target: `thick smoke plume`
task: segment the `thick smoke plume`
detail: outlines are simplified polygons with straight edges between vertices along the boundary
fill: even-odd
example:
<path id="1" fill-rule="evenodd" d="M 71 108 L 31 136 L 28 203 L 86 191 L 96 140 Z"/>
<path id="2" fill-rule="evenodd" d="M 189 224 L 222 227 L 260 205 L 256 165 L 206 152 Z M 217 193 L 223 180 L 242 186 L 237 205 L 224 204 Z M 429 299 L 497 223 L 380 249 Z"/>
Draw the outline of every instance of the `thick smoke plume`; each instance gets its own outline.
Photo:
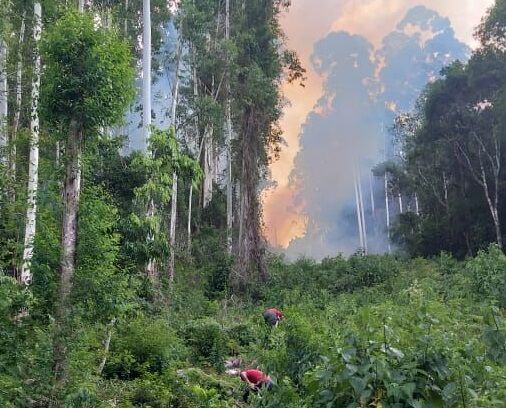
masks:
<path id="1" fill-rule="evenodd" d="M 378 50 L 364 37 L 344 32 L 331 33 L 315 44 L 311 59 L 313 68 L 324 80 L 324 92 L 303 126 L 300 138 L 300 146 L 290 178 L 292 189 L 297 192 L 303 215 L 307 223 L 305 236 L 292 241 L 287 253 L 293 257 L 303 255 L 319 258 L 341 252 L 347 254 L 355 252 L 360 246 L 356 199 L 357 188 L 362 194 L 364 223 L 370 252 L 382 253 L 387 250 L 385 197 L 382 180 L 371 176 L 371 168 L 393 154 L 391 141 L 387 130 L 396 114 L 411 109 L 426 83 L 436 78 L 443 67 L 456 59 L 466 60 L 470 52 L 469 48 L 457 39 L 449 20 L 423 6 L 417 6 L 409 11 L 393 31 L 385 36 Z M 400 211 L 400 202 L 391 196 L 389 204 L 392 217 Z M 405 198 L 405 206 L 414 204 Z"/>

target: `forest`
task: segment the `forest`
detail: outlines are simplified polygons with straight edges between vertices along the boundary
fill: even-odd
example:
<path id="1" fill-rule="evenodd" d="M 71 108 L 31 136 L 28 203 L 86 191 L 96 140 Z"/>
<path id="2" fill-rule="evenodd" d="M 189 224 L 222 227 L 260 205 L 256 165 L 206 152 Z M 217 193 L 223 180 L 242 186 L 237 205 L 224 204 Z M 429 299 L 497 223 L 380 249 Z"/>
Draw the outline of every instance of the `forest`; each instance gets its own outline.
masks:
<path id="1" fill-rule="evenodd" d="M 306 70 L 295 51 L 287 47 L 280 19 L 291 8 L 290 0 L 73 0 L 0 0 L 3 12 L 0 16 L 0 406 L 8 408 L 187 408 L 266 407 L 489 408 L 506 406 L 506 257 L 503 246 L 506 206 L 505 150 L 506 114 L 506 0 L 496 0 L 474 32 L 479 45 L 467 61 L 453 61 L 419 94 L 415 107 L 396 116 L 390 125 L 395 156 L 376 164 L 373 175 L 385 180 L 385 193 L 417 203 L 398 215 L 387 232 L 395 251 L 371 255 L 359 247 L 351 257 L 337 253 L 320 261 L 304 257 L 290 262 L 265 240 L 261 193 L 270 181 L 270 167 L 285 146 L 280 121 L 285 103 L 283 86 L 305 86 Z M 269 387 L 252 387 L 238 371 L 257 368 L 270 376 Z M 276 307 L 284 316 L 272 326 L 263 319 L 265 309 Z"/>

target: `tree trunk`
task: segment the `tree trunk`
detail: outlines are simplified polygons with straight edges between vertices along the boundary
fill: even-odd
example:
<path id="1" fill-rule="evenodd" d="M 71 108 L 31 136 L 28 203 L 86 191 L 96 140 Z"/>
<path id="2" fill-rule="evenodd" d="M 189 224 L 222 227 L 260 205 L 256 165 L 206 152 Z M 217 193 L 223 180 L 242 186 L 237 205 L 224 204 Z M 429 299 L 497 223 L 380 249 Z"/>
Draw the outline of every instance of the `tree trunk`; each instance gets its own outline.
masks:
<path id="1" fill-rule="evenodd" d="M 363 250 L 365 245 L 364 246 L 364 241 L 363 230 L 361 213 L 359 196 L 357 178 L 355 171 L 354 172 L 353 176 L 354 180 L 355 200 L 356 207 L 357 221 L 359 236 L 359 241 L 360 249 Z"/>
<path id="2" fill-rule="evenodd" d="M 7 124 L 8 116 L 8 94 L 7 71 L 7 43 L 2 39 L 0 39 L 0 150 L 2 163 L 6 166 L 8 162 L 7 158 L 8 134 L 8 128 Z"/>
<path id="3" fill-rule="evenodd" d="M 190 184 L 189 196 L 188 203 L 188 210 L 187 231 L 187 247 L 188 255 L 192 254 L 191 253 L 191 245 L 192 239 L 191 228 L 192 210 L 193 188 L 193 180 Z"/>
<path id="4" fill-rule="evenodd" d="M 60 278 L 56 311 L 56 326 L 58 334 L 55 339 L 54 350 L 54 366 L 55 376 L 58 382 L 65 383 L 67 375 L 67 364 L 65 339 L 68 328 L 68 317 L 70 313 L 70 306 L 69 301 L 72 288 L 72 281 L 75 270 L 75 262 L 78 220 L 78 212 L 80 195 L 82 143 L 82 127 L 77 123 L 73 121 L 70 128 L 70 132 L 66 148 L 66 166 L 64 184 L 64 190 L 61 245 L 60 268 Z"/>
<path id="5" fill-rule="evenodd" d="M 150 133 L 151 121 L 151 23 L 150 4 L 150 0 L 143 0 L 143 54 L 142 58 L 143 78 L 142 84 L 143 106 L 143 146 L 145 152 L 147 149 Z"/>
<path id="6" fill-rule="evenodd" d="M 385 199 L 386 219 L 387 241 L 388 249 L 388 253 L 391 253 L 390 234 L 390 209 L 389 205 L 388 186 L 388 177 L 386 173 L 385 172 L 384 179 L 384 187 Z"/>
<path id="7" fill-rule="evenodd" d="M 25 19 L 26 11 L 24 11 L 22 17 L 19 35 L 19 39 L 17 57 L 16 86 L 16 104 L 14 113 L 13 126 L 11 136 L 10 175 L 15 179 L 16 177 L 16 146 L 17 134 L 19 127 L 21 110 L 22 96 L 22 79 L 23 57 L 22 49 L 23 51 L 25 28 Z M 34 35 L 36 30 L 35 26 L 38 24 L 34 24 Z M 34 77 L 38 74 L 34 73 Z M 40 66 L 40 59 L 39 64 Z"/>
<path id="8" fill-rule="evenodd" d="M 172 190 L 171 209 L 170 232 L 170 248 L 169 273 L 169 282 L 172 287 L 174 279 L 175 273 L 175 257 L 176 235 L 177 209 L 178 187 L 178 176 L 175 171 L 173 174 Z"/>
<path id="9" fill-rule="evenodd" d="M 84 0 L 78 0 L 78 11 L 80 12 L 84 12 Z"/>
<path id="10" fill-rule="evenodd" d="M 142 60 L 143 78 L 142 83 L 143 109 L 142 148 L 145 153 L 148 149 L 151 128 L 151 42 L 151 21 L 150 0 L 143 0 L 143 53 Z M 151 279 L 155 279 L 157 274 L 157 269 L 155 259 L 150 259 L 145 268 L 147 276 Z M 150 217 L 154 216 L 156 210 L 153 200 L 150 200 L 147 211 L 147 216 Z M 147 240 L 152 240 L 155 238 L 148 235 Z"/>
<path id="11" fill-rule="evenodd" d="M 127 38 L 128 38 L 128 16 L 129 2 L 130 1 L 126 0 L 124 2 L 124 13 L 125 11 L 124 26 L 123 28 L 124 32 L 124 37 Z"/>
<path id="12" fill-rule="evenodd" d="M 172 286 L 175 274 L 175 259 L 176 237 L 177 211 L 178 187 L 178 175 L 175 170 L 172 175 L 171 208 L 170 229 L 169 233 L 170 251 L 170 256 L 168 266 L 169 283 Z M 177 137 L 177 128 L 176 119 L 179 91 L 179 86 L 180 82 L 179 75 L 180 66 L 181 44 L 178 45 L 174 88 L 171 111 L 171 119 L 175 134 L 176 139 Z"/>
<path id="13" fill-rule="evenodd" d="M 362 187 L 361 176 L 360 171 L 358 165 L 357 167 L 357 177 L 359 196 L 360 210 L 362 221 L 363 234 L 364 242 L 364 254 L 368 255 L 367 254 L 368 252 L 367 231 L 367 226 L 365 216 L 364 202 L 363 200 Z"/>
<path id="14" fill-rule="evenodd" d="M 204 133 L 204 155 L 203 159 L 204 165 L 203 195 L 203 207 L 207 208 L 212 199 L 213 189 L 214 158 L 213 141 L 213 125 L 208 125 Z"/>
<path id="15" fill-rule="evenodd" d="M 267 280 L 267 271 L 264 258 L 264 244 L 261 236 L 260 213 L 260 205 L 257 192 L 259 178 L 258 155 L 258 143 L 257 139 L 259 132 L 254 110 L 248 107 L 243 115 L 241 147 L 242 157 L 242 167 L 240 197 L 242 232 L 238 244 L 238 257 L 232 272 L 232 286 L 239 291 L 244 290 L 248 282 L 254 281 L 257 276 L 263 281 Z"/>
<path id="16" fill-rule="evenodd" d="M 226 134 L 226 158 L 227 162 L 226 167 L 226 200 L 227 222 L 227 251 L 230 256 L 232 253 L 232 237 L 233 215 L 233 200 L 232 177 L 232 130 L 231 107 L 231 101 L 230 78 L 229 66 L 230 64 L 229 57 L 227 54 L 227 72 L 226 93 L 227 97 L 226 104 L 226 124 L 225 128 Z M 226 0 L 226 11 L 225 22 L 226 40 L 230 41 L 230 0 Z"/>
<path id="17" fill-rule="evenodd" d="M 112 318 L 110 322 L 107 327 L 107 336 L 104 342 L 104 354 L 98 370 L 98 374 L 101 375 L 106 364 L 109 353 L 110 345 L 112 338 L 112 337 L 114 326 L 116 322 L 116 318 Z"/>
<path id="18" fill-rule="evenodd" d="M 30 284 L 32 280 L 32 276 L 30 267 L 33 256 L 33 249 L 36 230 L 37 197 L 38 185 L 39 149 L 39 99 L 41 68 L 41 59 L 39 49 L 42 28 L 41 17 L 41 2 L 35 2 L 34 7 L 34 21 L 33 34 L 35 46 L 34 47 L 35 56 L 31 95 L 31 118 L 30 129 L 31 133 L 28 176 L 27 201 L 23 262 L 20 281 L 26 285 Z M 19 104 L 17 107 L 19 115 Z"/>

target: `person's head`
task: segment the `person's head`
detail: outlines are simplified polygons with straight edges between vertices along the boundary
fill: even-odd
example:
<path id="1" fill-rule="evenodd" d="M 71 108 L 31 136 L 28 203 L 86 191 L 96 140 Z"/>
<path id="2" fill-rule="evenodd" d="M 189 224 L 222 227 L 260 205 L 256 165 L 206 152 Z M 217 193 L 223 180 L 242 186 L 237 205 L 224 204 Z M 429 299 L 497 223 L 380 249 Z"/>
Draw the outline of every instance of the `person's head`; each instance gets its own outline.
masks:
<path id="1" fill-rule="evenodd" d="M 240 371 L 239 374 L 240 377 L 242 381 L 243 381 L 247 382 L 246 371 Z"/>

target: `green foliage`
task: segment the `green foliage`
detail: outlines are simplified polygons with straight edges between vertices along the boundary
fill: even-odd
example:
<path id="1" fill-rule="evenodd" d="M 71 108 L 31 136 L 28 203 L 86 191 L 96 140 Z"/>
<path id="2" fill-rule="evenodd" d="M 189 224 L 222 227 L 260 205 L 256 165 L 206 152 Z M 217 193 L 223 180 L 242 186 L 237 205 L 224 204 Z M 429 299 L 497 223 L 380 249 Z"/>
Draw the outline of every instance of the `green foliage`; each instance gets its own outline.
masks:
<path id="1" fill-rule="evenodd" d="M 227 348 L 226 335 L 221 325 L 216 321 L 212 319 L 202 319 L 188 322 L 183 329 L 182 335 L 186 344 L 192 349 L 192 358 L 195 363 L 209 365 L 220 371 L 224 369 L 224 362 L 227 355 Z"/>
<path id="2" fill-rule="evenodd" d="M 113 32 L 97 29 L 91 15 L 70 11 L 60 18 L 46 31 L 42 43 L 42 52 L 44 57 L 45 67 L 42 83 L 42 103 L 46 120 L 54 124 L 68 126 L 72 120 L 77 122 L 85 129 L 95 129 L 99 126 L 105 126 L 117 123 L 121 119 L 125 109 L 132 100 L 134 94 L 133 87 L 134 73 L 131 62 L 131 56 L 127 45 L 118 38 Z"/>
<path id="3" fill-rule="evenodd" d="M 111 354 L 104 371 L 105 378 L 133 379 L 141 377 L 147 373 L 161 373 L 169 367 L 174 368 L 178 361 L 185 359 L 187 352 L 181 341 L 167 323 L 161 319 L 138 318 L 119 324 L 114 336 L 111 346 Z"/>
<path id="4" fill-rule="evenodd" d="M 490 299 L 496 301 L 501 308 L 506 307 L 506 294 L 503 288 L 506 287 L 506 257 L 502 251 L 495 245 L 491 245 L 487 251 L 480 251 L 477 256 L 466 263 L 466 268 L 471 277 L 474 293 L 478 296 L 485 297 Z"/>

